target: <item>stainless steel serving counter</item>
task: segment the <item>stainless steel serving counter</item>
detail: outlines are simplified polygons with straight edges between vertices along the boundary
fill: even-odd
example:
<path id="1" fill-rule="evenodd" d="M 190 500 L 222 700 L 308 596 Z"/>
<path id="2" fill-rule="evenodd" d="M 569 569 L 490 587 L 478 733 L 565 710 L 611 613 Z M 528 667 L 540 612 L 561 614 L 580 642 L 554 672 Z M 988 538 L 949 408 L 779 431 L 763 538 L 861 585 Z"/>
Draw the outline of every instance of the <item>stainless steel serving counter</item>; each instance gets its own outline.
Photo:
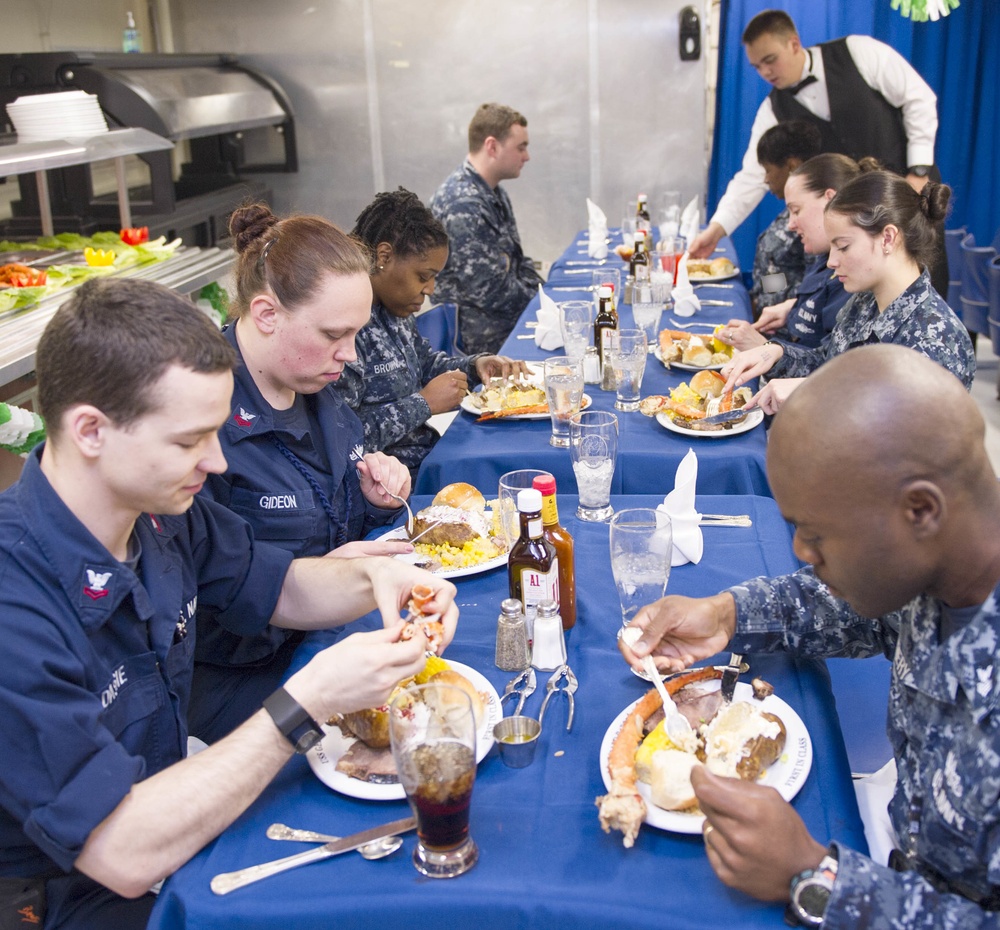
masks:
<path id="1" fill-rule="evenodd" d="M 40 301 L 37 305 L 0 320 L 0 385 L 5 385 L 34 370 L 37 341 L 46 325 L 58 308 L 74 291 L 68 287 Z M 182 247 L 167 260 L 127 268 L 118 273 L 122 276 L 131 276 L 151 280 L 182 293 L 192 293 L 226 275 L 232 266 L 235 256 L 231 249 Z"/>

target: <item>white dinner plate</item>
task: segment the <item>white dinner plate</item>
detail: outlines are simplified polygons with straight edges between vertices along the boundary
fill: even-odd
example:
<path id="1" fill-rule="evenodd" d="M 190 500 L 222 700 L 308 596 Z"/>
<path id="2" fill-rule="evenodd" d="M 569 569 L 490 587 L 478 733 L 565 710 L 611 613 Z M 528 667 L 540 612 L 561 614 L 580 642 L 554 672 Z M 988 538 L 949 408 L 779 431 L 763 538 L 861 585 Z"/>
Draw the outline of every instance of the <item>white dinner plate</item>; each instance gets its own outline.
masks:
<path id="1" fill-rule="evenodd" d="M 681 426 L 675 422 L 664 412 L 656 413 L 656 419 L 659 424 L 670 431 L 692 438 L 705 438 L 720 439 L 747 432 L 758 426 L 764 419 L 764 413 L 759 408 L 749 411 L 747 419 L 728 429 L 708 431 L 693 430 Z"/>
<path id="2" fill-rule="evenodd" d="M 459 578 L 482 573 L 507 564 L 508 552 L 501 552 L 498 556 L 477 565 L 462 568 L 444 569 L 432 572 L 437 576 L 447 579 Z M 378 539 L 396 539 L 407 540 L 408 536 L 405 527 L 398 527 L 382 535 Z M 401 561 L 414 562 L 421 558 L 415 553 L 401 554 L 394 556 Z"/>
<path id="3" fill-rule="evenodd" d="M 396 800 L 405 800 L 405 793 L 401 784 L 373 784 L 350 777 L 336 770 L 336 764 L 355 741 L 353 737 L 345 737 L 339 728 L 323 724 L 326 735 L 323 740 L 307 753 L 306 757 L 315 775 L 326 785 L 339 793 L 360 799 L 381 801 Z M 468 679 L 485 700 L 485 718 L 479 729 L 476 752 L 477 764 L 485 757 L 494 743 L 493 728 L 503 717 L 499 694 L 489 681 L 475 669 L 458 662 L 446 660 L 451 668 Z"/>
<path id="4" fill-rule="evenodd" d="M 659 346 L 656 346 L 653 355 L 669 370 L 680 370 L 694 372 L 707 370 L 712 371 L 721 371 L 723 364 L 703 366 L 698 366 L 680 362 L 672 362 L 668 365 L 664 363 Z M 693 333 L 693 335 L 704 335 L 709 338 L 712 333 Z"/>
<path id="5" fill-rule="evenodd" d="M 721 275 L 715 275 L 699 273 L 689 273 L 689 281 L 696 282 L 702 283 L 706 282 L 723 281 L 739 276 L 741 272 L 739 268 L 735 268 L 732 272 Z"/>
<path id="6" fill-rule="evenodd" d="M 499 420 L 549 420 L 551 415 L 547 412 L 541 413 L 520 414 L 496 418 Z M 462 410 L 478 417 L 483 415 L 484 411 L 476 407 L 472 399 L 472 395 L 467 394 L 463 399 L 460 405 Z M 589 394 L 584 393 L 581 402 L 581 410 L 585 410 L 589 408 L 593 401 Z"/>
<path id="7" fill-rule="evenodd" d="M 733 699 L 752 701 L 781 719 L 786 729 L 786 744 L 781 756 L 767 770 L 759 783 L 774 787 L 785 800 L 791 800 L 800 790 L 811 768 L 813 753 L 811 740 L 803 721 L 789 705 L 773 694 L 760 703 L 753 700 L 751 685 L 738 681 Z M 670 811 L 654 806 L 650 798 L 650 786 L 638 781 L 638 791 L 645 801 L 647 808 L 645 823 L 658 828 L 679 833 L 696 834 L 701 833 L 704 818 L 703 814 Z M 608 759 L 613 741 L 640 698 L 633 702 L 618 715 L 606 731 L 600 750 L 600 762 L 602 778 L 607 789 L 611 788 L 608 770 Z M 719 680 L 698 683 L 706 691 L 717 690 L 721 684 Z"/>

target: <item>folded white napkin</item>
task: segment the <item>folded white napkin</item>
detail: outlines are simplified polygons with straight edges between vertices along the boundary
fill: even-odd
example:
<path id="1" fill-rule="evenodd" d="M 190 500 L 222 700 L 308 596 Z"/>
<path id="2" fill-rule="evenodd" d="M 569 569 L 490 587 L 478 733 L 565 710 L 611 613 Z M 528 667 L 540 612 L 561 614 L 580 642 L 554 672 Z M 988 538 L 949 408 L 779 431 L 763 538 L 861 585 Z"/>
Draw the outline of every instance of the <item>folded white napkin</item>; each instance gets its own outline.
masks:
<path id="1" fill-rule="evenodd" d="M 695 509 L 695 493 L 698 465 L 697 458 L 692 448 L 690 449 L 677 468 L 674 488 L 656 509 L 669 515 L 671 520 L 673 545 L 670 565 L 675 566 L 689 562 L 697 564 L 701 560 L 703 553 L 703 537 L 700 525 L 701 515 Z"/>
<path id="2" fill-rule="evenodd" d="M 895 760 L 894 759 L 870 776 L 854 779 L 854 786 L 871 858 L 878 863 L 887 862 L 889 855 L 898 842 L 887 812 L 888 805 L 895 791 L 897 776 Z"/>
<path id="3" fill-rule="evenodd" d="M 700 229 L 700 218 L 699 199 L 697 194 L 687 205 L 682 212 L 680 222 L 680 234 L 687 242 L 691 242 L 697 235 Z"/>
<path id="4" fill-rule="evenodd" d="M 677 263 L 677 280 L 672 292 L 672 296 L 674 303 L 673 311 L 676 316 L 689 317 L 701 310 L 700 299 L 696 296 L 690 281 L 687 267 L 688 255 L 686 251 Z"/>
<path id="5" fill-rule="evenodd" d="M 589 228 L 588 233 L 588 256 L 593 258 L 600 259 L 606 258 L 608 253 L 607 240 L 608 233 L 607 220 L 605 213 L 588 197 L 587 204 Z"/>
<path id="6" fill-rule="evenodd" d="M 534 340 L 537 346 L 546 351 L 552 351 L 563 346 L 559 312 L 557 305 L 539 286 L 540 305 L 537 314 L 538 324 L 534 332 Z"/>

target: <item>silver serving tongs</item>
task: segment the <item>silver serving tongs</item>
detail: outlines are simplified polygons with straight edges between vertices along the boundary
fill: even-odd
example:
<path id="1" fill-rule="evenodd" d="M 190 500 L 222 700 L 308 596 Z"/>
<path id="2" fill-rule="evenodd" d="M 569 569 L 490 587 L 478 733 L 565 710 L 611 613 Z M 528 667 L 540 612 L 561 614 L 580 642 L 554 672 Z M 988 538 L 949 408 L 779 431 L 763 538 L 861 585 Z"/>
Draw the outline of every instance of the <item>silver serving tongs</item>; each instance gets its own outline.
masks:
<path id="1" fill-rule="evenodd" d="M 742 672 L 747 671 L 749 667 L 743 660 L 742 654 L 731 653 L 729 665 L 724 669 L 720 685 L 720 689 L 724 702 L 728 704 L 732 702 L 736 684 Z"/>
<path id="2" fill-rule="evenodd" d="M 520 716 L 526 699 L 536 690 L 536 679 L 534 667 L 528 667 L 506 685 L 500 704 L 509 697 L 515 694 L 520 696 L 514 712 L 514 716 Z"/>

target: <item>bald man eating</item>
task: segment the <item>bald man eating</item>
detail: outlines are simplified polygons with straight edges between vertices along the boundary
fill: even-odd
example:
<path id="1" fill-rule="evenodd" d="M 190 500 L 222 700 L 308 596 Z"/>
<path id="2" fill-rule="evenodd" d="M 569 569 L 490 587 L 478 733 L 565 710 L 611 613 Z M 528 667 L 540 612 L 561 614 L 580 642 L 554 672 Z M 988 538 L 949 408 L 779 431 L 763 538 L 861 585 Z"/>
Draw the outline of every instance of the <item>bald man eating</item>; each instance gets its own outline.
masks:
<path id="1" fill-rule="evenodd" d="M 974 401 L 951 373 L 910 349 L 890 344 L 857 348 L 830 361 L 805 382 L 774 419 L 768 449 L 768 476 L 783 515 L 795 526 L 795 552 L 809 566 L 787 577 L 754 579 L 711 598 L 667 597 L 642 609 L 632 623 L 645 631 L 633 648 L 619 646 L 634 667 L 650 651 L 662 670 L 677 670 L 727 649 L 743 654 L 785 650 L 808 656 L 868 656 L 883 653 L 893 661 L 887 726 L 899 777 L 889 812 L 898 841 L 889 867 L 833 841 L 829 845 L 812 837 L 795 811 L 774 789 L 695 770 L 691 779 L 705 818 L 706 855 L 722 882 L 764 900 L 792 900 L 787 911 L 801 926 L 922 928 L 1000 927 L 1000 903 L 1000 601 L 1000 488 L 983 446 L 984 424 Z"/>

